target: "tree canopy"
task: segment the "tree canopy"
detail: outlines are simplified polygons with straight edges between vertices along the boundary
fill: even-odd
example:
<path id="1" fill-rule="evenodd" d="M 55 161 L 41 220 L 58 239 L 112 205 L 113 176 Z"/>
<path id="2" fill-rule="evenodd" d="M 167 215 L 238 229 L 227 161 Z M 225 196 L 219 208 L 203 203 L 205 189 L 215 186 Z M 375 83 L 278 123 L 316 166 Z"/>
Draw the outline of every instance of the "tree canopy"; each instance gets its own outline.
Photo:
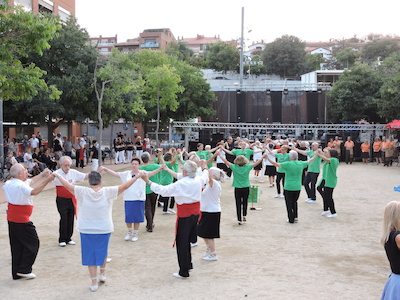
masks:
<path id="1" fill-rule="evenodd" d="M 209 50 L 207 51 L 206 58 L 207 63 L 208 67 L 217 71 L 221 71 L 226 73 L 228 71 L 237 70 L 240 62 L 240 55 L 237 49 L 234 45 L 223 42 L 218 42 L 211 45 Z"/>
<path id="2" fill-rule="evenodd" d="M 381 61 L 388 57 L 395 52 L 400 51 L 400 47 L 397 42 L 397 40 L 391 39 L 381 39 L 370 42 L 366 43 L 362 50 L 361 54 L 361 58 L 364 63 L 370 64 L 374 62 Z"/>

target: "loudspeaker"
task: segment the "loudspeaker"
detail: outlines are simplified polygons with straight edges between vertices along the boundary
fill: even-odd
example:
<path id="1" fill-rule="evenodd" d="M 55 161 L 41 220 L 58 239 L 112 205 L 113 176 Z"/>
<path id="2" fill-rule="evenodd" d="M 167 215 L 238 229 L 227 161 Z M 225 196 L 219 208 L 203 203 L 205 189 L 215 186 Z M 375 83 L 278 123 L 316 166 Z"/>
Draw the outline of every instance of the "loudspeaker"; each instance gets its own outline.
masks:
<path id="1" fill-rule="evenodd" d="M 281 92 L 273 91 L 275 92 L 271 92 L 271 96 L 272 116 L 272 122 L 277 122 L 281 123 L 282 121 L 282 94 Z"/>
<path id="2" fill-rule="evenodd" d="M 236 94 L 236 100 L 237 122 L 246 122 L 246 95 L 244 91 L 242 91 Z"/>

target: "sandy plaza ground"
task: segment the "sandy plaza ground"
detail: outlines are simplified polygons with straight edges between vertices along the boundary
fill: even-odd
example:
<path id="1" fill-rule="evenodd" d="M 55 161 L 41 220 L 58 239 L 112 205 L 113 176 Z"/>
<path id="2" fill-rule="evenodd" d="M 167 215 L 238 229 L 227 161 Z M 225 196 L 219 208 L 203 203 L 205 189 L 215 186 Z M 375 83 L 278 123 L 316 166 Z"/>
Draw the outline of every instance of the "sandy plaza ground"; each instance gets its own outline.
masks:
<path id="1" fill-rule="evenodd" d="M 232 183 L 229 179 L 223 184 L 221 230 L 221 238 L 216 240 L 218 261 L 205 261 L 201 259 L 205 249 L 204 242 L 199 238 L 197 247 L 192 248 L 193 269 L 188 279 L 176 279 L 171 274 L 178 271 L 176 249 L 172 248 L 176 215 L 162 215 L 160 207 L 156 209 L 154 233 L 145 232 L 145 223 L 140 227 L 138 242 L 125 241 L 124 206 L 121 195 L 114 204 L 113 215 L 115 230 L 111 237 L 108 254 L 113 259 L 107 266 L 107 281 L 94 293 L 89 290 L 90 281 L 87 268 L 81 265 L 79 232 L 74 231 L 76 246 L 58 247 L 58 227 L 59 215 L 56 208 L 54 187 L 50 186 L 34 200 L 35 208 L 31 219 L 35 225 L 40 239 L 40 250 L 32 271 L 38 276 L 33 280 L 11 280 L 11 260 L 6 217 L 6 203 L 0 203 L 0 283 L 1 299 L 379 299 L 390 270 L 383 247 L 379 242 L 382 226 L 383 209 L 388 202 L 399 199 L 400 194 L 393 191 L 393 187 L 400 184 L 399 166 L 387 168 L 380 165 L 355 163 L 349 166 L 342 162 L 339 166 L 338 173 L 339 183 L 333 192 L 338 218 L 321 217 L 323 199 L 318 195 L 316 204 L 306 204 L 306 192 L 302 190 L 299 201 L 299 223 L 288 224 L 284 199 L 274 198 L 277 189 L 269 187 L 267 181 L 260 183 L 251 176 L 251 183 L 259 186 L 260 202 L 253 205 L 260 210 L 248 210 L 247 224 L 239 226 L 236 220 Z M 119 179 L 104 174 L 104 185 L 120 185 Z M 107 167 L 117 170 L 127 170 L 129 165 L 114 165 L 107 161 Z M 90 171 L 90 165 L 84 168 L 84 172 Z"/>

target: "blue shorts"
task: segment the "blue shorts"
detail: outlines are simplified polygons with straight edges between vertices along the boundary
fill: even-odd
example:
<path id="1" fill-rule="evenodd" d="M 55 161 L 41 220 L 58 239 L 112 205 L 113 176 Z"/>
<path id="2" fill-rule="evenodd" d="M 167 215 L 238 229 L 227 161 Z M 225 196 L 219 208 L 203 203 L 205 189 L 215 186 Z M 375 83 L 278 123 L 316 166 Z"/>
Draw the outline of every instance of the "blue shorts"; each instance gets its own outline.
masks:
<path id="1" fill-rule="evenodd" d="M 108 255 L 108 246 L 111 234 L 112 233 L 102 234 L 88 234 L 80 233 L 81 243 L 82 265 L 87 266 L 99 266 L 103 265 Z"/>
<path id="2" fill-rule="evenodd" d="M 145 202 L 146 201 L 125 201 L 125 223 L 142 223 L 144 222 Z"/>

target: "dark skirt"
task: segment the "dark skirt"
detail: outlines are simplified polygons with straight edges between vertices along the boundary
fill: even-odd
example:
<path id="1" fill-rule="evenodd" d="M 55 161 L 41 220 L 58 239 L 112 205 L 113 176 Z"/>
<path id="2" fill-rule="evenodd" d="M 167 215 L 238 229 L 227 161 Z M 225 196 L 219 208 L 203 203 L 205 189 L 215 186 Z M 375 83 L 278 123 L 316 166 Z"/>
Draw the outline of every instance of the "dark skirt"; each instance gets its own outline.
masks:
<path id="1" fill-rule="evenodd" d="M 369 152 L 362 152 L 361 154 L 361 158 L 366 159 L 370 158 L 369 157 Z"/>
<path id="2" fill-rule="evenodd" d="M 197 226 L 197 235 L 200 237 L 208 239 L 219 238 L 220 238 L 220 224 L 221 212 L 202 212 L 201 214 L 201 218 Z"/>
<path id="3" fill-rule="evenodd" d="M 256 170 L 261 170 L 262 168 L 262 163 L 259 164 L 252 169 Z"/>
<path id="4" fill-rule="evenodd" d="M 268 166 L 267 164 L 265 171 L 265 175 L 270 176 L 276 176 L 276 167 L 274 166 Z"/>

